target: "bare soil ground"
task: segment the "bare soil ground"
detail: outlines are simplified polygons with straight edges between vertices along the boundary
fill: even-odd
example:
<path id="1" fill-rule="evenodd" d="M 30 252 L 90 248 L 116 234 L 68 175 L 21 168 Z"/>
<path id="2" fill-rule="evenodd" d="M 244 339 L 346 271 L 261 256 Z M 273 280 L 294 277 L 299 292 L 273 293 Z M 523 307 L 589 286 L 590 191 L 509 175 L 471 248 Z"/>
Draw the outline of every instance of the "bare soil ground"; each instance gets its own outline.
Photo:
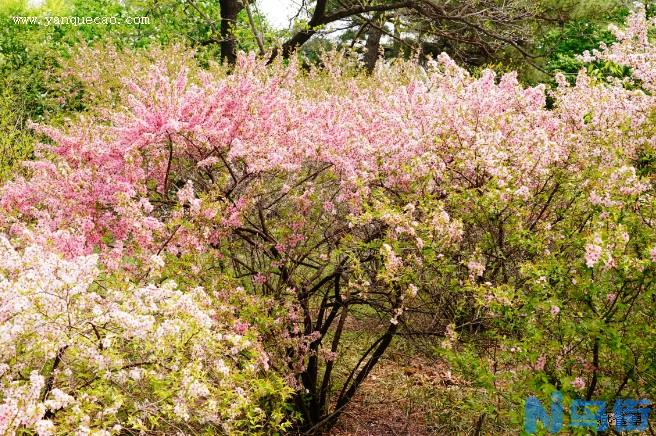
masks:
<path id="1" fill-rule="evenodd" d="M 433 391 L 445 389 L 456 384 L 445 365 L 420 360 L 415 357 L 409 363 L 403 355 L 391 354 L 380 362 L 341 417 L 337 425 L 329 434 L 336 436 L 424 436 L 440 434 L 426 422 L 426 417 L 431 414 L 431 401 L 424 401 L 416 396 L 416 391 Z"/>

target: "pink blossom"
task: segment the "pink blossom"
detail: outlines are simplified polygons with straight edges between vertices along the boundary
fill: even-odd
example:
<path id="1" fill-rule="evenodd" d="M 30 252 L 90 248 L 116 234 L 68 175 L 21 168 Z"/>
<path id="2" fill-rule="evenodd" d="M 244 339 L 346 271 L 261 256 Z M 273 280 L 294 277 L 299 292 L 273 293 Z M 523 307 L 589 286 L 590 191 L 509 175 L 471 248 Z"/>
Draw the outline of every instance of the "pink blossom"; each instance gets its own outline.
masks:
<path id="1" fill-rule="evenodd" d="M 333 213 L 335 209 L 333 202 L 329 201 L 325 201 L 323 205 L 323 209 L 328 213 Z"/>
<path id="2" fill-rule="evenodd" d="M 176 194 L 181 204 L 186 204 L 190 203 L 195 199 L 195 195 L 192 182 L 188 181 L 182 189 L 178 190 L 177 194 Z"/>
<path id="3" fill-rule="evenodd" d="M 245 334 L 248 329 L 249 325 L 248 323 L 237 321 L 237 322 L 234 327 L 235 332 L 236 332 L 239 334 Z"/>
<path id="4" fill-rule="evenodd" d="M 262 285 L 267 282 L 267 276 L 263 274 L 258 273 L 254 278 L 254 282 L 260 285 Z"/>
<path id="5" fill-rule="evenodd" d="M 591 243 L 586 245 L 586 250 L 585 257 L 586 265 L 591 268 L 595 266 L 596 263 L 600 260 L 602 253 L 602 247 L 596 244 Z"/>
<path id="6" fill-rule="evenodd" d="M 474 279 L 477 277 L 481 277 L 484 273 L 485 271 L 485 267 L 480 261 L 473 259 L 467 263 L 467 267 L 469 271 L 470 275 L 470 278 Z"/>
<path id="7" fill-rule="evenodd" d="M 576 377 L 575 380 L 572 381 L 571 384 L 575 389 L 580 390 L 585 388 L 586 384 L 582 377 Z"/>

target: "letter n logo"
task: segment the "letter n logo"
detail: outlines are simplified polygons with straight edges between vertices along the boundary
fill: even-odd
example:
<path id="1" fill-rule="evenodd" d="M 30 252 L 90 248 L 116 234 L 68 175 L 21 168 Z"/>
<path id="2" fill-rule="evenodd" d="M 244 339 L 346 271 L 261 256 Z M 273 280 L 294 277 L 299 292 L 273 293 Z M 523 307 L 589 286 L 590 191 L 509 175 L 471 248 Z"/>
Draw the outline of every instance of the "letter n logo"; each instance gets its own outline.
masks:
<path id="1" fill-rule="evenodd" d="M 537 398 L 532 396 L 527 399 L 525 405 L 525 415 L 524 428 L 526 433 L 533 434 L 537 431 L 537 422 L 541 421 L 549 433 L 556 433 L 560 431 L 563 425 L 563 399 L 562 394 L 558 391 L 554 391 L 551 396 L 551 400 L 550 415 L 545 409 L 542 404 Z"/>

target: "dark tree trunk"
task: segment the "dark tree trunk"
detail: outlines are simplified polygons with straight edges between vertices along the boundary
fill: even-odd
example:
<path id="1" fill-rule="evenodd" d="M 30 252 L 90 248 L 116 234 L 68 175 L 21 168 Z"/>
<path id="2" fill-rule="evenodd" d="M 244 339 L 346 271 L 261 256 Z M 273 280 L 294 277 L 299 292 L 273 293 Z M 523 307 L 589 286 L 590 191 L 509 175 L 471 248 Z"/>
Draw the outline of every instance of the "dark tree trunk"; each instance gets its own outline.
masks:
<path id="1" fill-rule="evenodd" d="M 375 69 L 376 63 L 379 57 L 380 47 L 380 41 L 382 36 L 382 32 L 380 28 L 370 25 L 367 32 L 366 49 L 364 60 L 366 69 L 370 74 Z"/>
<path id="2" fill-rule="evenodd" d="M 237 53 L 237 43 L 233 32 L 237 17 L 239 13 L 244 7 L 243 3 L 239 0 L 219 0 L 221 17 L 221 23 L 220 27 L 221 41 L 220 45 L 221 51 L 221 62 L 227 61 L 230 65 L 236 63 Z"/>

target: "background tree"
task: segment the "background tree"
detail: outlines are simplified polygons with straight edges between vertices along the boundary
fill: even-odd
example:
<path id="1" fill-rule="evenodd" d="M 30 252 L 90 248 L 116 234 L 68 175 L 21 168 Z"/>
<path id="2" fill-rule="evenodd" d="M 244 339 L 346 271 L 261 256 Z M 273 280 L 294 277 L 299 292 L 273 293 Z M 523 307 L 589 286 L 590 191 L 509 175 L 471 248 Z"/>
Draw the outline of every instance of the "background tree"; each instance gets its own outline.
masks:
<path id="1" fill-rule="evenodd" d="M 327 0 L 305 3 L 298 16 L 309 16 L 307 23 L 301 26 L 282 45 L 282 56 L 287 57 L 316 34 L 326 32 L 332 26 L 345 31 L 339 39 L 344 45 L 353 46 L 366 39 L 365 64 L 370 69 L 376 60 L 367 53 L 380 52 L 375 47 L 382 43 L 386 58 L 393 58 L 402 54 L 406 57 L 415 55 L 436 57 L 441 52 L 447 52 L 461 63 L 470 67 L 477 67 L 502 62 L 509 68 L 547 72 L 550 57 L 558 51 L 553 41 L 574 42 L 584 35 L 575 32 L 574 21 L 582 22 L 591 28 L 600 29 L 604 23 L 620 21 L 626 12 L 628 3 L 622 0 L 612 1 L 575 2 L 545 0 L 536 2 L 521 0 L 500 3 L 493 0 L 465 0 L 444 2 L 437 0 L 389 1 L 336 1 Z M 601 42 L 606 34 L 596 31 L 599 36 L 593 38 L 596 43 Z M 279 53 L 274 50 L 273 58 Z M 382 39 L 378 41 L 378 32 Z"/>

